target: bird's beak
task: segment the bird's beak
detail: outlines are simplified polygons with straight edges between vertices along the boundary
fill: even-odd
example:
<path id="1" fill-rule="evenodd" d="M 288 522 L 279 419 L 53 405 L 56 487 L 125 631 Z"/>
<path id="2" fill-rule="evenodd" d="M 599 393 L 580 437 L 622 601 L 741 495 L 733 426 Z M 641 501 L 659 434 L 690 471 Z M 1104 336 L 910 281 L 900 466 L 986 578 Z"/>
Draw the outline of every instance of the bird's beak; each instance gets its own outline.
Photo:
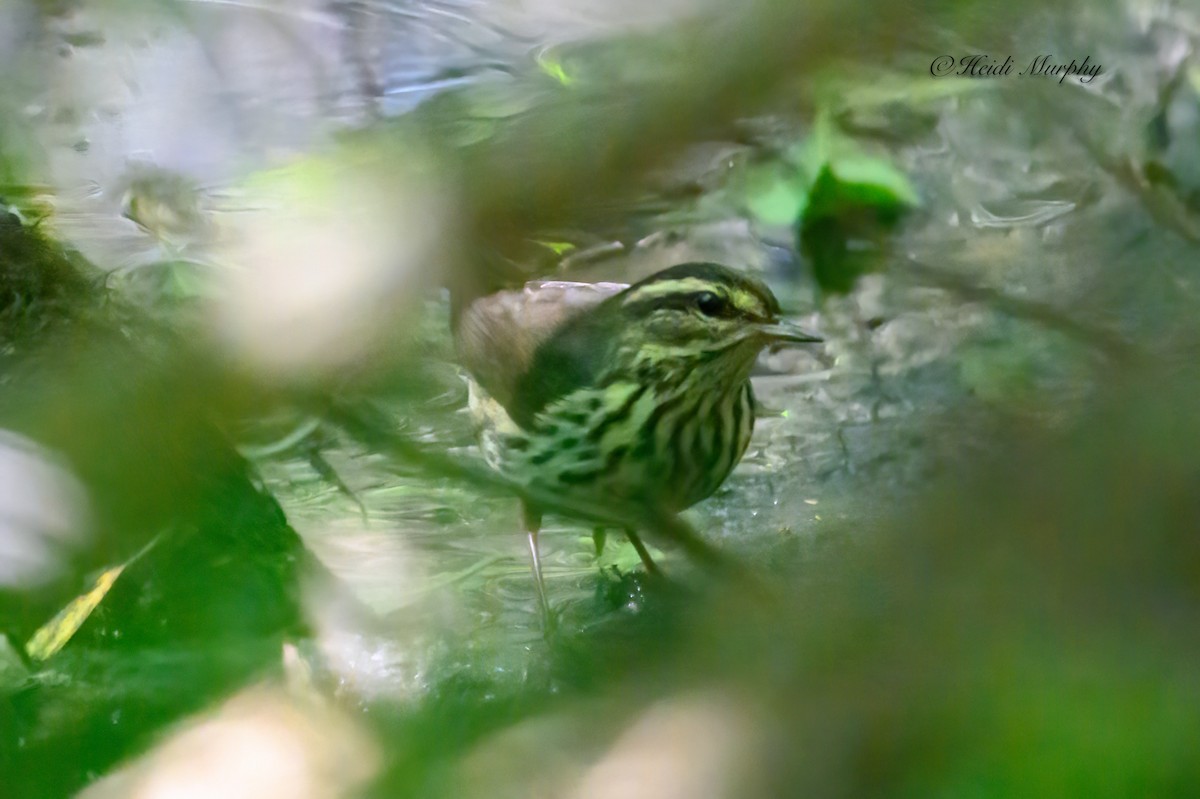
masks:
<path id="1" fill-rule="evenodd" d="M 814 343 L 823 342 L 822 338 L 806 331 L 791 322 L 777 320 L 773 322 L 758 325 L 759 332 L 773 343 Z"/>

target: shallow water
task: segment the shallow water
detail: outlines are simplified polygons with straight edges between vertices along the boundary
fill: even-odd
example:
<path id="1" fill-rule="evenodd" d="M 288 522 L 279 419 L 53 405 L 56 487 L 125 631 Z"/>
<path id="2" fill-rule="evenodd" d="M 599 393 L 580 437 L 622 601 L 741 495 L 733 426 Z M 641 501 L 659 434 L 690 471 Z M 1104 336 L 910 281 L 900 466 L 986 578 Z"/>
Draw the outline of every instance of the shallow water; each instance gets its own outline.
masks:
<path id="1" fill-rule="evenodd" d="M 203 242 L 154 236 L 121 215 L 132 163 L 146 162 L 184 176 L 183 201 L 203 204 L 241 176 L 319 148 L 339 129 L 411 110 L 441 92 L 472 86 L 504 86 L 514 70 L 573 40 L 613 33 L 612 12 L 533 9 L 513 3 L 444 2 L 414 4 L 292 7 L 285 12 L 223 3 L 184 3 L 184 15 L 125 27 L 82 11 L 29 28 L 63 44 L 36 59 L 52 78 L 44 102 L 26 109 L 48 149 L 39 175 L 57 207 L 54 229 L 108 269 L 132 269 L 203 251 Z M 754 385 L 766 409 L 744 460 L 717 494 L 687 513 L 706 537 L 765 572 L 802 561 L 827 531 L 868 537 L 878 520 L 895 517 L 929 481 L 987 454 L 988 434 L 997 418 L 1061 425 L 1087 402 L 1096 378 L 1088 345 L 900 274 L 868 277 L 851 296 L 818 302 L 805 269 L 778 246 L 791 233 L 749 226 L 737 216 L 734 202 L 717 190 L 713 206 L 681 200 L 675 214 L 630 224 L 643 241 L 647 224 L 676 238 L 600 264 L 607 278 L 628 279 L 658 260 L 695 256 L 758 267 L 798 318 L 828 340 L 823 347 L 765 356 Z M 291 523 L 340 584 L 314 586 L 310 601 L 318 632 L 312 659 L 354 703 L 393 699 L 413 706 L 464 679 L 477 681 L 484 702 L 514 686 L 542 683 L 551 654 L 543 637 L 515 501 L 484 495 L 468 485 L 427 478 L 301 418 L 256 431 L 243 442 Z M 1147 307 L 1171 307 L 1173 289 L 1196 295 L 1185 244 L 1146 237 L 1155 226 L 1143 207 L 1080 146 L 1076 130 L 1048 116 L 1012 85 L 948 96 L 911 112 L 904 97 L 865 112 L 860 127 L 906 130 L 887 150 L 917 183 L 925 203 L 898 235 L 897 254 L 950 269 L 1021 299 L 1045 300 L 1069 315 L 1075 308 L 1134 337 L 1155 325 Z M 637 556 L 617 533 L 597 559 L 589 528 L 550 516 L 541 535 L 544 574 L 565 637 L 589 638 L 669 603 L 640 578 Z M 419 440 L 473 459 L 475 451 L 443 324 L 428 333 L 444 383 L 423 406 L 396 400 L 390 408 Z M 1107 105 L 1085 121 L 1107 131 L 1114 99 L 1140 94 L 1173 47 L 1164 33 L 1150 54 L 1096 34 L 1099 58 L 1127 58 L 1128 75 L 1088 88 L 1050 87 L 1099 96 Z M 706 579 L 668 547 L 656 557 L 684 585 Z M 299 429 L 332 470 L 324 475 L 300 445 L 261 455 Z M 703 186 L 727 173 L 723 157 L 698 156 Z M 1156 273 L 1111 280 L 1126 264 L 1161 263 Z M 782 111 L 777 125 L 793 136 L 802 133 Z M 80 682 L 83 690 L 105 691 L 98 679 Z M 446 312 L 436 297 L 434 322 Z M 497 116 L 508 114 L 500 91 Z"/>

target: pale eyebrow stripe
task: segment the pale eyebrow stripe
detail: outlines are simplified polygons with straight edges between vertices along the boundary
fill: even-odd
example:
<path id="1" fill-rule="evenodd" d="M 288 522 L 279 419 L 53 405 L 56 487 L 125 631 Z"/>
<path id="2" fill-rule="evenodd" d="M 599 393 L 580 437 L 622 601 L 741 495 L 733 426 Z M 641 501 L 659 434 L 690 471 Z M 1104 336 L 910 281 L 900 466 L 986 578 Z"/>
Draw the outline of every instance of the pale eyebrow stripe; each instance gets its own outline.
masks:
<path id="1" fill-rule="evenodd" d="M 627 295 L 623 301 L 623 305 L 631 305 L 664 296 L 708 291 L 721 295 L 742 311 L 754 316 L 770 316 L 769 311 L 765 303 L 754 293 L 742 288 L 730 288 L 697 278 L 688 277 L 655 282 L 639 288 Z"/>
<path id="2" fill-rule="evenodd" d="M 768 316 L 770 315 L 766 306 L 760 298 L 752 292 L 740 288 L 730 292 L 730 301 L 741 310 L 754 316 Z"/>
<path id="3" fill-rule="evenodd" d="M 639 288 L 629 294 L 624 301 L 624 304 L 631 304 L 653 298 L 668 295 L 692 292 L 711 291 L 716 292 L 712 283 L 696 278 L 682 278 L 680 279 L 666 280 L 655 282 Z"/>

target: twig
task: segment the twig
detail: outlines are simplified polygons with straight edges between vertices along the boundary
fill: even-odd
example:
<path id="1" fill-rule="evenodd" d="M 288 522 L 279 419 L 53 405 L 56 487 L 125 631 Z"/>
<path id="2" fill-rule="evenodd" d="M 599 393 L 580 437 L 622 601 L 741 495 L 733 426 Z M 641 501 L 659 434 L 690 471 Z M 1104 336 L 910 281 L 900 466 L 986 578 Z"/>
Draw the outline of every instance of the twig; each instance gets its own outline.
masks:
<path id="1" fill-rule="evenodd" d="M 1118 115 L 1112 104 L 1104 103 L 1078 88 L 1066 96 L 1082 105 L 1086 105 L 1088 113 L 1062 113 L 1062 94 L 1056 86 L 1052 94 L 1042 87 L 1032 94 L 1034 102 L 1058 120 L 1065 121 L 1073 139 L 1078 142 L 1098 166 L 1138 200 L 1153 220 L 1193 244 L 1200 244 L 1200 222 L 1178 195 L 1166 187 L 1152 182 L 1143 167 L 1133 155 L 1112 153 L 1094 131 L 1097 126 L 1097 114 L 1106 114 L 1110 119 Z"/>
<path id="2" fill-rule="evenodd" d="M 733 556 L 713 546 L 700 536 L 691 524 L 675 514 L 632 504 L 618 507 L 609 504 L 591 503 L 565 498 L 559 494 L 519 483 L 489 468 L 432 450 L 394 431 L 382 429 L 345 404 L 337 403 L 329 408 L 329 417 L 353 438 L 376 452 L 383 453 L 417 467 L 426 475 L 465 481 L 490 493 L 519 497 L 538 507 L 573 518 L 620 529 L 641 529 L 677 545 L 698 563 L 713 572 L 762 588 L 760 578 Z"/>
<path id="3" fill-rule="evenodd" d="M 1015 297 L 997 289 L 976 283 L 961 274 L 911 259 L 891 267 L 893 271 L 914 278 L 923 283 L 952 293 L 964 300 L 983 303 L 1011 316 L 1031 321 L 1100 351 L 1113 360 L 1132 361 L 1145 353 L 1109 329 L 1091 325 L 1071 317 L 1051 304 Z"/>

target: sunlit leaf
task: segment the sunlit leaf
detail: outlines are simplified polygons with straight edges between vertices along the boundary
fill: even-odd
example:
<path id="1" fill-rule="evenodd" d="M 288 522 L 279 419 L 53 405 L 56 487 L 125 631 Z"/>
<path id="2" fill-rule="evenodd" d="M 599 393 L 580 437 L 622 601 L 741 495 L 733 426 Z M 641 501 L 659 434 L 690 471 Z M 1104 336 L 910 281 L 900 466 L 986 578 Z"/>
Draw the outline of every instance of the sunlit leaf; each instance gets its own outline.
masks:
<path id="1" fill-rule="evenodd" d="M 807 205 L 797 226 L 798 249 L 809 259 L 818 284 L 824 292 L 843 293 L 851 291 L 860 275 L 881 269 L 885 261 L 888 234 L 906 210 L 920 204 L 919 196 L 908 177 L 885 156 L 868 153 L 837 129 L 828 112 L 818 116 L 812 135 L 796 152 L 797 159 L 813 178 L 808 195 Z"/>
<path id="2" fill-rule="evenodd" d="M 562 242 L 539 240 L 535 240 L 536 243 L 552 252 L 557 256 L 561 256 L 576 249 L 576 245 L 569 242 Z"/>
<path id="3" fill-rule="evenodd" d="M 572 76 L 568 74 L 560 61 L 559 61 L 547 51 L 543 51 L 536 57 L 536 63 L 541 71 L 551 77 L 564 86 L 570 86 L 576 81 Z"/>
<path id="4" fill-rule="evenodd" d="M 803 212 L 807 203 L 807 196 L 804 184 L 788 165 L 779 163 L 753 167 L 746 176 L 745 203 L 750 214 L 761 223 L 769 225 L 793 225 Z"/>
<path id="5" fill-rule="evenodd" d="M 34 661 L 44 661 L 54 656 L 66 645 L 104 599 L 125 569 L 153 547 L 157 541 L 156 537 L 140 551 L 123 563 L 103 571 L 87 591 L 70 602 L 49 621 L 36 631 L 25 646 L 27 655 Z"/>
<path id="6" fill-rule="evenodd" d="M 845 194 L 857 196 L 862 201 L 877 205 L 914 206 L 920 204 L 916 190 L 907 176 L 886 159 L 867 156 L 841 158 L 830 165 L 834 175 L 843 188 Z"/>
<path id="7" fill-rule="evenodd" d="M 30 658 L 37 661 L 45 661 L 57 653 L 66 645 L 108 593 L 125 568 L 125 563 L 102 572 L 88 591 L 70 602 L 47 623 L 37 630 L 27 643 L 26 650 Z"/>

